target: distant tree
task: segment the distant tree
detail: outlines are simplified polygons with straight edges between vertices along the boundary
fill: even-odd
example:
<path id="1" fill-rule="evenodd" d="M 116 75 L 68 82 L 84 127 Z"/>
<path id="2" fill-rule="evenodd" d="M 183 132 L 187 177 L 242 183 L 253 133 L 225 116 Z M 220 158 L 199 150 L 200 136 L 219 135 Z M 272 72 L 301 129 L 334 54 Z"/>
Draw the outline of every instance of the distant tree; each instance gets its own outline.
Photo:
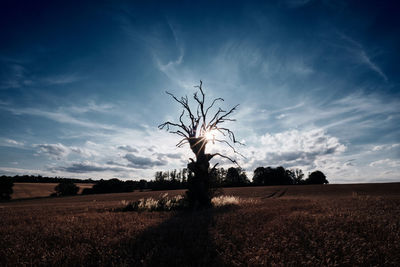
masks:
<path id="1" fill-rule="evenodd" d="M 104 180 L 102 179 L 95 184 L 92 188 L 93 189 L 93 193 L 97 194 L 106 193 L 117 193 L 126 192 L 130 192 L 134 191 L 132 185 L 126 182 L 124 182 L 116 178 L 115 178 L 108 180 Z"/>
<path id="2" fill-rule="evenodd" d="M 300 169 L 293 169 L 295 170 L 291 170 L 291 171 L 293 175 L 292 177 L 293 177 L 294 184 L 302 184 L 304 182 L 303 177 L 304 179 L 304 174 L 302 170 Z"/>
<path id="3" fill-rule="evenodd" d="M 65 181 L 60 183 L 55 187 L 56 195 L 60 196 L 75 195 L 78 193 L 79 189 L 80 188 L 73 183 L 69 181 Z"/>
<path id="4" fill-rule="evenodd" d="M 293 178 L 293 173 L 290 171 L 286 170 L 281 166 L 276 168 L 269 167 L 263 168 L 265 167 L 258 167 L 254 172 L 253 178 L 253 182 L 258 185 L 289 185 L 294 183 Z"/>
<path id="5" fill-rule="evenodd" d="M 253 179 L 253 183 L 257 185 L 261 185 L 265 183 L 265 168 L 263 167 L 258 167 L 254 170 Z"/>
<path id="6" fill-rule="evenodd" d="M 147 181 L 143 179 L 142 178 L 139 182 L 139 190 L 142 191 L 145 189 L 147 189 Z"/>
<path id="7" fill-rule="evenodd" d="M 247 176 L 244 171 L 240 168 L 238 167 L 236 168 L 232 167 L 230 168 L 229 168 L 226 174 L 225 183 L 225 185 L 230 186 L 239 186 L 248 184 L 250 182 L 247 177 Z"/>
<path id="8" fill-rule="evenodd" d="M 11 199 L 11 194 L 13 193 L 13 189 L 12 188 L 14 184 L 12 180 L 9 178 L 5 176 L 1 176 L 3 177 L 0 177 L 0 199 L 3 200 L 7 200 Z"/>
<path id="9" fill-rule="evenodd" d="M 239 181 L 240 185 L 250 184 L 250 181 L 247 176 L 245 172 L 241 170 L 239 177 Z"/>
<path id="10" fill-rule="evenodd" d="M 325 174 L 318 170 L 313 172 L 312 172 L 306 180 L 306 184 L 327 184 L 329 183 L 327 179 L 326 178 Z"/>
<path id="11" fill-rule="evenodd" d="M 240 175 L 238 169 L 233 167 L 230 167 L 227 172 L 225 182 L 229 185 L 234 185 L 239 183 L 239 177 Z"/>

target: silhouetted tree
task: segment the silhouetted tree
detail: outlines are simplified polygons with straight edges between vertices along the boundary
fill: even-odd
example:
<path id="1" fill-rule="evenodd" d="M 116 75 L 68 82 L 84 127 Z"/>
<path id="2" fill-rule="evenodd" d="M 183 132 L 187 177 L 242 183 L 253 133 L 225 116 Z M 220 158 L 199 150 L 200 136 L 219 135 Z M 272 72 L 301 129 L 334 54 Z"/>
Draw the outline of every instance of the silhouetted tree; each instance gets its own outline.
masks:
<path id="1" fill-rule="evenodd" d="M 142 191 L 145 189 L 147 189 L 147 181 L 143 179 L 142 178 L 139 182 L 139 190 Z"/>
<path id="2" fill-rule="evenodd" d="M 306 184 L 327 184 L 329 183 L 325 176 L 321 171 L 317 170 L 317 171 L 312 172 L 306 180 Z"/>
<path id="3" fill-rule="evenodd" d="M 108 180 L 104 180 L 102 179 L 95 184 L 92 188 L 93 192 L 91 192 L 97 194 L 104 193 L 115 193 L 128 192 L 132 192 L 134 189 L 132 184 L 127 182 L 122 181 L 116 178 L 115 178 Z"/>
<path id="4" fill-rule="evenodd" d="M 190 158 L 190 162 L 187 169 L 194 174 L 188 176 L 188 186 L 187 197 L 192 207 L 206 207 L 211 206 L 212 191 L 211 188 L 211 177 L 210 172 L 215 168 L 218 163 L 210 170 L 210 160 L 216 156 L 219 156 L 229 160 L 237 165 L 237 161 L 227 156 L 220 153 L 206 153 L 206 146 L 208 142 L 217 142 L 226 144 L 234 151 L 232 152 L 239 154 L 235 149 L 233 145 L 240 142 L 237 141 L 233 132 L 229 129 L 220 125 L 227 121 L 235 121 L 228 117 L 237 109 L 237 105 L 227 111 L 220 108 L 213 115 L 209 116 L 210 109 L 219 101 L 225 101 L 221 98 L 217 98 L 213 100 L 209 106 L 205 106 L 205 95 L 202 88 L 202 81 L 200 81 L 200 85 L 195 87 L 200 91 L 194 93 L 193 97 L 197 105 L 196 109 L 190 108 L 188 97 L 186 96 L 179 99 L 171 93 L 165 92 L 169 95 L 183 107 L 178 123 L 168 121 L 158 126 L 161 129 L 165 129 L 171 133 L 179 135 L 182 139 L 177 143 L 176 147 L 181 147 L 185 144 L 189 144 L 192 151 L 196 155 L 196 160 Z M 184 122 L 184 114 L 189 119 L 188 122 Z M 216 134 L 221 134 L 222 138 L 216 138 Z M 230 139 L 223 139 L 227 136 Z"/>
<path id="5" fill-rule="evenodd" d="M 239 181 L 239 176 L 240 176 L 239 172 L 237 168 L 230 167 L 227 172 L 225 181 L 226 181 L 227 184 L 229 184 L 233 185 L 238 183 Z"/>
<path id="6" fill-rule="evenodd" d="M 286 170 L 282 167 L 281 166 L 276 168 L 269 167 L 263 168 L 265 167 L 258 167 L 254 172 L 253 178 L 253 182 L 258 185 L 289 185 L 294 183 L 293 179 L 293 175 L 291 171 Z"/>
<path id="7" fill-rule="evenodd" d="M 12 188 L 14 184 L 12 180 L 9 178 L 5 176 L 1 176 L 3 177 L 0 177 L 0 199 L 3 200 L 7 200 L 11 199 L 11 194 L 13 193 L 13 189 Z"/>
<path id="8" fill-rule="evenodd" d="M 294 184 L 302 184 L 304 182 L 303 177 L 304 179 L 304 174 L 302 170 L 300 169 L 294 169 L 293 171 L 292 169 Z"/>
<path id="9" fill-rule="evenodd" d="M 79 189 L 80 188 L 73 183 L 69 181 L 65 181 L 60 183 L 55 187 L 56 195 L 60 196 L 75 195 L 78 193 Z"/>
<path id="10" fill-rule="evenodd" d="M 257 185 L 261 185 L 264 184 L 265 180 L 264 178 L 265 176 L 265 168 L 263 167 L 258 167 L 254 170 L 253 175 L 253 183 Z"/>
<path id="11" fill-rule="evenodd" d="M 232 168 L 229 168 L 226 174 L 225 181 L 225 185 L 228 186 L 242 186 L 247 184 L 250 182 L 247 177 L 246 175 L 241 168 L 237 167 L 239 168 L 230 167 Z"/>

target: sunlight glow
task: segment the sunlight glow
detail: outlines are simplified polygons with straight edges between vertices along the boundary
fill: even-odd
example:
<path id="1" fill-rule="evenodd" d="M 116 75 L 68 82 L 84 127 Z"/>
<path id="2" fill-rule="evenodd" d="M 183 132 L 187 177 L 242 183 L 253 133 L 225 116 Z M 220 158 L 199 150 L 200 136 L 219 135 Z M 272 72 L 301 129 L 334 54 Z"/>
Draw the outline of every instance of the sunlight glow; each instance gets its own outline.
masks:
<path id="1" fill-rule="evenodd" d="M 215 139 L 215 131 L 211 130 L 213 131 L 207 131 L 204 135 L 204 136 L 207 141 L 211 141 Z"/>

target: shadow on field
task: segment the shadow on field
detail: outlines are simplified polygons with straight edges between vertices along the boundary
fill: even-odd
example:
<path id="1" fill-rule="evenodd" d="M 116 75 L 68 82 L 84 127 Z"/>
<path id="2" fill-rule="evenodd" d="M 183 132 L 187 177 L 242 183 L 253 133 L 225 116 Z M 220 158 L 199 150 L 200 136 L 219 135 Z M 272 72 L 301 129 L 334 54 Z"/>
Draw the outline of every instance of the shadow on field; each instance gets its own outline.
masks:
<path id="1" fill-rule="evenodd" d="M 122 248 L 130 250 L 123 253 L 129 258 L 127 259 L 129 265 L 152 266 L 224 266 L 216 248 L 213 235 L 211 235 L 210 230 L 214 224 L 214 216 L 236 208 L 231 206 L 191 212 L 179 212 L 173 217 L 156 226 L 148 228 L 138 236 L 134 237 L 125 244 L 121 244 Z"/>

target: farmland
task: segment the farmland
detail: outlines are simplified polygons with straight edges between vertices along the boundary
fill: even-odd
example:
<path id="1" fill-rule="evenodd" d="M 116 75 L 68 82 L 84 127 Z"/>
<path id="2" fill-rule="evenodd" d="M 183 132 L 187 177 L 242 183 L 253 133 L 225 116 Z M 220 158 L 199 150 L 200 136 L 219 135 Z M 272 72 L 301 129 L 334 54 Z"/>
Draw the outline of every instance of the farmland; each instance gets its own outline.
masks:
<path id="1" fill-rule="evenodd" d="M 14 183 L 13 190 L 12 199 L 23 199 L 28 198 L 45 197 L 49 196 L 53 193 L 55 193 L 55 188 L 57 184 L 58 183 Z M 81 193 L 84 188 L 90 188 L 94 185 L 93 184 L 83 183 L 77 183 L 79 184 L 75 184 L 79 187 L 79 192 L 77 193 Z"/>
<path id="2" fill-rule="evenodd" d="M 1 226 L 0 231 L 0 265 L 122 265 L 137 266 L 184 265 L 188 266 L 277 265 L 283 266 L 298 265 L 400 265 L 400 183 L 386 184 L 322 185 L 225 188 L 223 194 L 236 196 L 243 200 L 239 205 L 192 212 L 122 212 L 123 202 L 158 196 L 164 192 L 141 192 L 20 200 L 0 203 Z M 168 191 L 169 195 L 184 194 L 183 190 Z"/>

